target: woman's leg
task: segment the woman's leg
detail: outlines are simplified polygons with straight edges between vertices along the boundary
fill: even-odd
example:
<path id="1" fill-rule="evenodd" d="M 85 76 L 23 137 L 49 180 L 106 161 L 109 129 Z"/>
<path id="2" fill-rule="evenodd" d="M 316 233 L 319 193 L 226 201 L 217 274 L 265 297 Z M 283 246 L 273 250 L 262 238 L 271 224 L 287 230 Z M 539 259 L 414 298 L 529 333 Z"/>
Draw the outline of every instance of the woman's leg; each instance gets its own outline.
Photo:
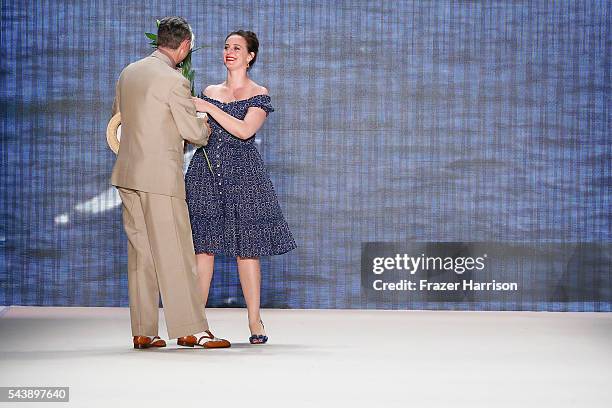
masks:
<path id="1" fill-rule="evenodd" d="M 214 254 L 202 253 L 200 254 L 196 254 L 197 270 L 199 279 L 198 280 L 203 301 L 205 306 L 207 301 L 208 297 L 213 274 L 214 264 Z"/>
<path id="2" fill-rule="evenodd" d="M 245 258 L 237 257 L 239 276 L 244 297 L 247 305 L 249 326 L 251 334 L 265 334 L 263 326 L 260 322 L 261 318 L 260 313 L 260 289 L 261 281 L 260 262 L 258 258 Z"/>

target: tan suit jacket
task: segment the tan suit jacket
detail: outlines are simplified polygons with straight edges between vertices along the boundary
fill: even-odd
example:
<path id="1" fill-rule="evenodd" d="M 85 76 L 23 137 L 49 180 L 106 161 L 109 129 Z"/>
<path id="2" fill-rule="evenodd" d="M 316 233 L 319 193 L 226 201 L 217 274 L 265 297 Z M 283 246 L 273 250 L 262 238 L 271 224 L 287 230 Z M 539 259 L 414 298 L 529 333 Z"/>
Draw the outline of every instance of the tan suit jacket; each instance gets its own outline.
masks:
<path id="1" fill-rule="evenodd" d="M 120 147 L 110 182 L 115 186 L 129 189 L 181 198 L 185 198 L 185 190 L 183 172 L 183 158 L 184 144 L 183 139 L 200 146 L 207 143 L 210 132 L 203 119 L 197 118 L 195 106 L 191 98 L 189 81 L 176 70 L 172 61 L 167 55 L 157 50 L 147 57 L 129 65 L 121 72 L 116 88 L 116 95 L 112 113 L 121 112 L 121 134 Z"/>

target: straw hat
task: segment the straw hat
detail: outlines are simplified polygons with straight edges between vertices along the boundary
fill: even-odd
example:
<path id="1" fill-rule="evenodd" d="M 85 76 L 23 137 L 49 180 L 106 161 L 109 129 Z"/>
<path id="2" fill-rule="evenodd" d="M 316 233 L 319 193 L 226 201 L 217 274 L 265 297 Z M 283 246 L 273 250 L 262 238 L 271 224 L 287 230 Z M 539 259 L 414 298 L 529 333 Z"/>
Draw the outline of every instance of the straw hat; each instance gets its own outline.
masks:
<path id="1" fill-rule="evenodd" d="M 121 116 L 119 112 L 112 117 L 107 126 L 107 130 L 106 134 L 107 142 L 111 150 L 116 154 L 118 154 L 120 142 L 121 134 Z"/>

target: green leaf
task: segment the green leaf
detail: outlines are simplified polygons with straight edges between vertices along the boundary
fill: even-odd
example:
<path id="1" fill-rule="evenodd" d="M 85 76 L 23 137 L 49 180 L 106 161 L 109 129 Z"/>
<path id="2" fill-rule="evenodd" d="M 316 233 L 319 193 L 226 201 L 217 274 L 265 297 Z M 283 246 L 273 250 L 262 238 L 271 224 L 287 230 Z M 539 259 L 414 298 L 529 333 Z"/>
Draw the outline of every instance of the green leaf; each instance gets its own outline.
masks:
<path id="1" fill-rule="evenodd" d="M 157 35 L 152 33 L 146 32 L 145 33 L 145 34 L 150 40 L 157 41 Z"/>
<path id="2" fill-rule="evenodd" d="M 156 25 L 158 28 L 160 24 L 160 20 L 158 19 L 156 19 Z"/>

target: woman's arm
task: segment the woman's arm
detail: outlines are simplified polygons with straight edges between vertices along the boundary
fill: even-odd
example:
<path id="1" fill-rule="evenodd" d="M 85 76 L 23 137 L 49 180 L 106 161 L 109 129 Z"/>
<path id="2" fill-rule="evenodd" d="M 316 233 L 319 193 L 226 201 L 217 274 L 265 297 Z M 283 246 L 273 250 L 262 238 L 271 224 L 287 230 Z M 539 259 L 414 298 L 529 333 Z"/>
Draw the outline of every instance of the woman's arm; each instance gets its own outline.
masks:
<path id="1" fill-rule="evenodd" d="M 210 102 L 195 97 L 193 98 L 197 111 L 206 112 L 211 116 L 227 131 L 231 134 L 241 139 L 246 140 L 253 136 L 261 127 L 266 120 L 267 114 L 263 109 L 254 107 L 248 109 L 246 116 L 243 120 L 238 119 L 230 115 Z"/>

